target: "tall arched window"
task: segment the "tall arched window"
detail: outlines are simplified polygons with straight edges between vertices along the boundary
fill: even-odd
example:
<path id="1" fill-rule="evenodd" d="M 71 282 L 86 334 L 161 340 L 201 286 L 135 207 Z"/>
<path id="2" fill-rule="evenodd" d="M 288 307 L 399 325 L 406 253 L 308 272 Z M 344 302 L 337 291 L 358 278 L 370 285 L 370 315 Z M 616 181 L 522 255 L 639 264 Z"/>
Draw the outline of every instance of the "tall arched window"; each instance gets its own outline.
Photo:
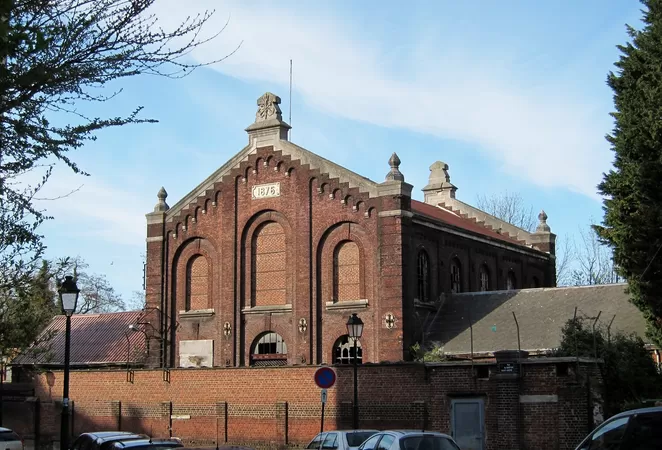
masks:
<path id="1" fill-rule="evenodd" d="M 452 293 L 458 293 L 462 292 L 462 285 L 461 268 L 459 260 L 455 257 L 450 264 L 450 287 Z"/>
<path id="2" fill-rule="evenodd" d="M 186 286 L 185 311 L 194 310 L 205 309 L 209 307 L 208 300 L 208 264 L 206 258 L 201 255 L 195 255 L 188 260 L 186 271 Z"/>
<path id="3" fill-rule="evenodd" d="M 266 332 L 258 337 L 252 346 L 251 355 L 251 365 L 256 366 L 278 366 L 287 364 L 287 346 L 284 340 L 279 334 L 272 332 Z"/>
<path id="4" fill-rule="evenodd" d="M 430 301 L 430 274 L 429 259 L 425 250 L 420 250 L 418 254 L 417 268 L 418 272 L 417 283 L 418 287 L 417 292 L 419 301 L 424 302 Z"/>
<path id="5" fill-rule="evenodd" d="M 506 288 L 507 290 L 511 290 L 516 289 L 516 280 L 514 272 L 512 270 L 508 272 L 506 280 Z"/>
<path id="6" fill-rule="evenodd" d="M 363 360 L 363 353 L 360 340 L 357 340 L 356 344 L 356 355 L 355 355 L 354 342 L 347 334 L 337 339 L 333 348 L 333 364 L 353 364 L 355 356 L 356 357 L 357 364 L 362 364 Z"/>
<path id="7" fill-rule="evenodd" d="M 488 267 L 484 264 L 480 266 L 479 273 L 479 285 L 480 291 L 489 291 L 490 287 L 490 279 Z"/>
<path id="8" fill-rule="evenodd" d="M 251 277 L 252 285 L 252 302 L 254 306 L 282 305 L 287 304 L 286 291 L 286 236 L 283 228 L 278 222 L 266 222 L 256 230 L 252 245 Z"/>
<path id="9" fill-rule="evenodd" d="M 532 276 L 532 288 L 538 288 L 540 287 L 540 283 L 538 278 L 534 276 L 533 278 Z"/>
<path id="10" fill-rule="evenodd" d="M 360 284 L 360 253 L 358 245 L 354 242 L 350 241 L 344 241 L 339 244 L 334 251 L 333 266 L 333 301 L 337 302 L 357 300 L 361 299 Z"/>

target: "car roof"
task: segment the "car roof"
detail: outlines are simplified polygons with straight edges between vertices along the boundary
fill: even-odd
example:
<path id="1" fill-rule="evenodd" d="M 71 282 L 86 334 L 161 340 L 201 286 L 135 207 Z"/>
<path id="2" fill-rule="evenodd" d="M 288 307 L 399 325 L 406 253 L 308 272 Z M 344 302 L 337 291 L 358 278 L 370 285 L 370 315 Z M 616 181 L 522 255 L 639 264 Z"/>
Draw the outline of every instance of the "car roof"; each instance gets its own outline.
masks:
<path id="1" fill-rule="evenodd" d="M 412 436 L 431 435 L 443 437 L 453 439 L 449 435 L 442 433 L 434 431 L 412 430 L 385 430 L 380 433 L 392 433 L 399 434 L 403 436 Z"/>
<path id="2" fill-rule="evenodd" d="M 662 413 L 662 407 L 648 407 L 646 408 L 642 408 L 631 410 L 625 411 L 615 415 L 609 418 L 609 420 L 616 418 L 619 418 L 637 414 L 652 413 Z"/>
<path id="3" fill-rule="evenodd" d="M 93 438 L 104 438 L 112 436 L 122 436 L 135 434 L 133 432 L 113 431 L 103 431 L 101 432 L 93 432 L 83 433 L 78 437 L 83 436 L 89 436 Z"/>
<path id="4" fill-rule="evenodd" d="M 14 430 L 8 429 L 10 428 L 0 427 L 0 432 L 11 432 Z"/>
<path id="5" fill-rule="evenodd" d="M 127 441 L 125 442 L 119 441 L 114 444 L 116 446 L 120 446 L 124 448 L 128 448 L 138 446 L 142 446 L 148 444 L 160 445 L 164 445 L 172 444 L 173 447 L 181 447 L 183 446 L 181 442 L 173 439 L 152 439 L 147 438 L 143 439 L 139 439 Z"/>

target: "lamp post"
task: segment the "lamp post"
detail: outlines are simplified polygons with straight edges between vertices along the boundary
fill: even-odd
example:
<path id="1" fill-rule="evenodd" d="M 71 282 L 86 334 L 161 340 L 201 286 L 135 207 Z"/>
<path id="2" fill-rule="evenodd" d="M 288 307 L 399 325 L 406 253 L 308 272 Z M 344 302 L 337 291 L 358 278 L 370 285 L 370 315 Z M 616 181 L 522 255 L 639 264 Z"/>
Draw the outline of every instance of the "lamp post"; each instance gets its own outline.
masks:
<path id="1" fill-rule="evenodd" d="M 348 336 L 354 340 L 354 353 L 353 357 L 354 375 L 354 391 L 353 414 L 353 427 L 356 431 L 359 427 L 359 417 L 358 394 L 358 369 L 357 358 L 358 360 L 357 345 L 358 341 L 361 337 L 363 329 L 363 321 L 354 313 L 350 316 L 346 326 L 347 326 Z"/>
<path id="2" fill-rule="evenodd" d="M 69 450 L 69 381 L 71 317 L 75 310 L 78 297 L 80 291 L 77 286 L 75 281 L 72 276 L 66 276 L 64 281 L 58 289 L 62 310 L 66 317 L 65 342 L 64 378 L 63 387 L 63 393 L 61 423 L 61 437 L 60 444 L 61 450 Z"/>

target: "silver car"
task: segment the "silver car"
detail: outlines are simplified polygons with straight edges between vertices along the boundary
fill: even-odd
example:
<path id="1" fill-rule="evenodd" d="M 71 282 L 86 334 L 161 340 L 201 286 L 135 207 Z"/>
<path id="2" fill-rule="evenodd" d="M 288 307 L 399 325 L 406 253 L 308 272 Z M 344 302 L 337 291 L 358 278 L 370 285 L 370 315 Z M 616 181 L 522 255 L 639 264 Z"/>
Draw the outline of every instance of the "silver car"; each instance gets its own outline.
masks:
<path id="1" fill-rule="evenodd" d="M 355 450 L 367 439 L 378 432 L 378 430 L 334 430 L 320 433 L 310 442 L 306 448 L 311 450 L 315 449 L 322 450 Z"/>
<path id="2" fill-rule="evenodd" d="M 358 450 L 460 450 L 460 448 L 456 443 L 451 436 L 439 432 L 417 431 L 383 431 L 372 436 L 363 443 Z"/>
<path id="3" fill-rule="evenodd" d="M 0 450 L 24 450 L 23 440 L 13 431 L 7 428 L 0 427 Z"/>

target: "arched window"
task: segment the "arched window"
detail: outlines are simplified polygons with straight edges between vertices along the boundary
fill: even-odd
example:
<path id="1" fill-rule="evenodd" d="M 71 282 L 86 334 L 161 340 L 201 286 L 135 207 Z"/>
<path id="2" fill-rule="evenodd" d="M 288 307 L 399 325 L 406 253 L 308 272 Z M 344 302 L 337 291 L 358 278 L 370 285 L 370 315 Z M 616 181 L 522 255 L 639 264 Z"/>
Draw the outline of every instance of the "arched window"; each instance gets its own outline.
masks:
<path id="1" fill-rule="evenodd" d="M 205 309 L 209 307 L 208 300 L 208 264 L 206 258 L 201 255 L 195 255 L 187 262 L 186 279 L 186 286 L 185 309 L 187 311 L 192 310 Z"/>
<path id="2" fill-rule="evenodd" d="M 417 264 L 418 272 L 418 288 L 417 292 L 418 296 L 418 300 L 422 302 L 426 302 L 430 301 L 430 274 L 429 259 L 427 254 L 425 250 L 420 250 L 418 254 L 418 260 Z"/>
<path id="3" fill-rule="evenodd" d="M 538 288 L 540 287 L 540 283 L 538 278 L 534 276 L 533 278 L 532 276 L 532 288 Z"/>
<path id="4" fill-rule="evenodd" d="M 490 287 L 490 279 L 488 267 L 484 264 L 480 266 L 479 275 L 479 285 L 480 291 L 489 291 Z"/>
<path id="5" fill-rule="evenodd" d="M 506 288 L 507 290 L 511 290 L 516 289 L 516 280 L 515 275 L 513 271 L 509 271 L 507 275 L 506 284 Z"/>
<path id="6" fill-rule="evenodd" d="M 462 292 L 461 272 L 461 268 L 459 260 L 455 257 L 450 264 L 450 287 L 452 293 L 458 293 Z"/>
<path id="7" fill-rule="evenodd" d="M 251 357 L 251 365 L 256 366 L 278 366 L 287 364 L 287 346 L 284 340 L 279 334 L 272 332 L 267 332 L 258 337 L 252 346 Z"/>
<path id="8" fill-rule="evenodd" d="M 333 353 L 333 364 L 353 364 L 355 356 L 354 340 L 347 335 L 345 335 L 338 338 L 334 344 Z M 363 354 L 360 340 L 357 340 L 356 345 L 356 360 L 357 364 L 362 364 L 363 360 Z"/>
<path id="9" fill-rule="evenodd" d="M 287 305 L 286 290 L 286 238 L 284 228 L 278 222 L 266 222 L 256 230 L 252 245 L 251 277 L 252 285 L 252 306 Z"/>
<path id="10" fill-rule="evenodd" d="M 361 299 L 360 288 L 360 254 L 358 245 L 354 242 L 350 241 L 344 241 L 339 244 L 334 251 L 333 270 L 333 301 L 337 302 L 358 300 Z"/>

